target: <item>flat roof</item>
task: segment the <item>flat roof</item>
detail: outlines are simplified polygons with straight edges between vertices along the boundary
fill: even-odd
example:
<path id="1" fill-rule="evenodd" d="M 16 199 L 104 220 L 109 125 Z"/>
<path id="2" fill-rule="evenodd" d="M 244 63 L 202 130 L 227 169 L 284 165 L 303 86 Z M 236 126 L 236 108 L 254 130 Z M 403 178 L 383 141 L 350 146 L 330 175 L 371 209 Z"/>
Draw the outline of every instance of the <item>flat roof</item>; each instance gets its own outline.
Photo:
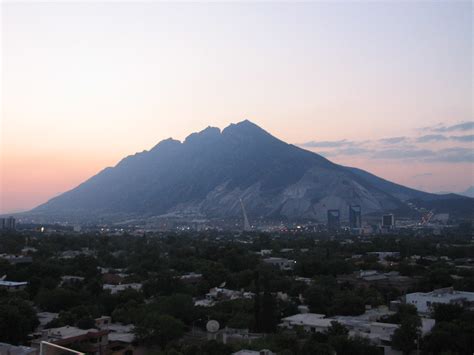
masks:
<path id="1" fill-rule="evenodd" d="M 308 313 L 301 313 L 303 314 L 298 314 L 291 316 L 283 318 L 282 321 L 291 323 L 296 324 L 314 326 L 329 326 L 331 322 L 336 319 L 326 319 L 324 314 Z"/>
<path id="2" fill-rule="evenodd" d="M 6 281 L 0 281 L 0 286 L 12 286 L 10 287 L 17 286 L 25 286 L 29 283 L 28 282 L 24 282 Z"/>

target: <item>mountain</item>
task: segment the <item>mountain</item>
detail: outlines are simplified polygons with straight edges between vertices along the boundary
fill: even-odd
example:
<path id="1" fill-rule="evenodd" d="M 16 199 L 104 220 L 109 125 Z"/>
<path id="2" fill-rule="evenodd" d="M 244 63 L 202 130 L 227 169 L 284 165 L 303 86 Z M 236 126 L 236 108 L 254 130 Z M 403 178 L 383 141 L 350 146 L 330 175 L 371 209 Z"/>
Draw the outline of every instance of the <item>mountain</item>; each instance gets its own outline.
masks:
<path id="1" fill-rule="evenodd" d="M 459 194 L 465 196 L 469 197 L 474 198 L 474 186 L 471 186 L 464 191 Z"/>
<path id="2" fill-rule="evenodd" d="M 474 209 L 473 199 L 452 195 L 440 196 L 419 191 L 395 184 L 359 169 L 337 165 L 319 155 L 279 140 L 250 121 L 246 120 L 236 124 L 232 124 L 223 130 L 211 127 L 190 135 L 182 142 L 170 138 L 159 143 L 151 149 L 125 158 L 112 168 L 107 168 L 75 188 L 35 208 L 31 213 L 38 215 L 73 218 L 150 218 L 163 215 L 214 218 L 232 218 L 241 216 L 241 199 L 251 218 L 300 219 L 326 221 L 327 209 L 340 209 L 343 218 L 347 218 L 348 204 L 360 204 L 364 214 L 391 211 L 409 211 L 407 201 L 415 200 L 429 205 L 430 201 L 450 200 L 455 201 L 460 199 L 470 214 Z"/>

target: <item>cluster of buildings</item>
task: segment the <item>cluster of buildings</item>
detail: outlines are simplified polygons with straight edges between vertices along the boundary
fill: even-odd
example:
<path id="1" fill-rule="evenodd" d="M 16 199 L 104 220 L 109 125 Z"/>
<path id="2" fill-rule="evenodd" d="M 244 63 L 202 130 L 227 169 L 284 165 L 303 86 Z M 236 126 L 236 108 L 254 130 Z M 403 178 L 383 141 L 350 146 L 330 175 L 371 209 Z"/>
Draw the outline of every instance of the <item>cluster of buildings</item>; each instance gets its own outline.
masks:
<path id="1" fill-rule="evenodd" d="M 241 299 L 254 299 L 255 294 L 251 292 L 247 292 L 243 290 L 234 290 L 225 288 L 223 284 L 219 287 L 215 287 L 210 289 L 208 293 L 206 294 L 204 299 L 195 300 L 194 305 L 196 306 L 209 307 L 213 306 L 219 302 L 223 301 Z"/>
<path id="2" fill-rule="evenodd" d="M 390 309 L 385 306 L 367 310 L 364 314 L 357 316 L 337 316 L 327 317 L 323 314 L 310 313 L 305 310 L 301 309 L 301 313 L 296 314 L 282 319 L 279 327 L 285 329 L 293 329 L 300 328 L 310 333 L 325 332 L 336 322 L 345 326 L 349 331 L 349 336 L 358 336 L 367 338 L 374 344 L 384 349 L 384 354 L 393 354 L 394 350 L 391 347 L 392 336 L 400 324 L 384 323 L 382 318 L 395 314 L 392 303 Z M 431 331 L 435 324 L 435 320 L 430 317 L 436 304 L 454 304 L 459 305 L 466 309 L 474 309 L 474 292 L 457 291 L 450 287 L 436 290 L 425 293 L 419 292 L 409 293 L 402 297 L 402 302 L 415 306 L 418 312 L 421 316 L 421 334 L 424 335 Z M 374 276 L 370 274 L 362 274 L 361 278 Z M 395 301 L 394 305 L 402 303 L 399 301 Z"/>
<path id="3" fill-rule="evenodd" d="M 383 349 L 384 354 L 390 354 L 394 352 L 391 346 L 392 337 L 395 331 L 399 326 L 398 324 L 386 323 L 379 321 L 386 315 L 394 314 L 385 307 L 378 309 L 370 310 L 359 316 L 339 316 L 327 317 L 323 314 L 309 313 L 302 313 L 283 318 L 279 326 L 285 329 L 292 329 L 301 328 L 310 333 L 325 332 L 336 322 L 346 327 L 349 331 L 349 336 L 357 336 L 367 338 L 374 344 Z M 423 318 L 422 321 L 422 334 L 426 334 L 431 330 L 436 322 L 432 319 Z"/>
<path id="4" fill-rule="evenodd" d="M 348 222 L 348 226 L 350 230 L 355 232 L 359 232 L 363 231 L 362 220 L 362 209 L 360 205 L 353 205 L 349 205 Z M 335 232 L 341 229 L 341 211 L 338 209 L 328 209 L 327 212 L 327 230 L 331 232 Z M 393 214 L 387 214 L 382 216 L 380 227 L 381 232 L 389 232 L 395 228 L 395 218 Z"/>
<path id="5" fill-rule="evenodd" d="M 95 327 L 88 329 L 82 329 L 72 326 L 67 326 L 45 329 L 39 329 L 36 333 L 32 334 L 34 338 L 31 343 L 31 349 L 37 352 L 25 353 L 25 355 L 37 355 L 43 341 L 66 348 L 72 348 L 88 354 L 97 355 L 107 354 L 110 355 L 121 355 L 134 354 L 136 347 L 134 329 L 134 325 L 126 325 L 119 323 L 112 323 L 111 317 L 107 316 L 103 316 L 95 320 Z"/>
<path id="6" fill-rule="evenodd" d="M 400 275 L 398 271 L 382 272 L 375 270 L 360 270 L 360 271 L 347 275 L 339 275 L 337 278 L 338 283 L 347 283 L 357 287 L 369 287 L 373 286 L 378 287 L 392 287 L 402 292 L 407 291 L 410 287 L 414 286 L 417 280 L 411 277 Z"/>

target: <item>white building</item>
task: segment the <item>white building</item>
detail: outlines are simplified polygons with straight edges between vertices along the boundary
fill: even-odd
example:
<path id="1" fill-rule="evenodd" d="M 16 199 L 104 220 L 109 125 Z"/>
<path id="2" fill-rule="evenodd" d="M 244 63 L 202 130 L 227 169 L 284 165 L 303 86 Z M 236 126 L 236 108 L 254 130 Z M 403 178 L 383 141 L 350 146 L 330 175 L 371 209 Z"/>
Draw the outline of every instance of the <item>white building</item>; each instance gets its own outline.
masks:
<path id="1" fill-rule="evenodd" d="M 427 314 L 433 312 L 433 306 L 438 303 L 447 304 L 456 304 L 464 306 L 468 306 L 474 303 L 474 292 L 456 291 L 451 288 L 446 288 L 434 290 L 434 291 L 425 293 L 419 292 L 407 294 L 405 296 L 405 303 L 414 305 L 417 309 L 420 314 Z"/>
<path id="2" fill-rule="evenodd" d="M 28 282 L 21 282 L 7 281 L 1 280 L 0 283 L 0 289 L 5 289 L 8 291 L 19 291 L 25 289 L 28 284 Z"/>
<path id="3" fill-rule="evenodd" d="M 286 328 L 291 329 L 297 326 L 301 326 L 305 330 L 309 332 L 324 332 L 331 325 L 331 321 L 335 320 L 326 318 L 324 314 L 308 313 L 300 313 L 287 317 L 283 318 L 280 326 Z"/>
<path id="4" fill-rule="evenodd" d="M 297 314 L 289 317 L 283 318 L 280 327 L 291 329 L 298 326 L 311 333 L 320 332 L 326 332 L 333 322 L 337 322 L 348 328 L 350 336 L 360 336 L 368 339 L 374 344 L 384 349 L 384 353 L 387 354 L 391 351 L 390 345 L 392 337 L 395 331 L 399 326 L 398 324 L 382 323 L 369 320 L 374 317 L 364 315 L 351 317 L 349 316 L 337 316 L 329 318 L 325 318 L 322 314 L 307 313 L 305 314 Z"/>

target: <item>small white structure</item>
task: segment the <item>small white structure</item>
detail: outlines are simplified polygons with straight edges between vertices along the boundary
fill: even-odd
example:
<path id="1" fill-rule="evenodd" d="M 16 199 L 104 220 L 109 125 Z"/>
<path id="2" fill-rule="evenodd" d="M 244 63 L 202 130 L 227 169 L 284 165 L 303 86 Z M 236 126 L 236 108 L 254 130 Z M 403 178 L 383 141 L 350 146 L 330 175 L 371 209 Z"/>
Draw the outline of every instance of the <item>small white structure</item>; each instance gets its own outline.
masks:
<path id="1" fill-rule="evenodd" d="M 405 303 L 414 305 L 420 314 L 430 314 L 433 310 L 433 306 L 440 303 L 445 304 L 456 304 L 466 306 L 474 303 L 474 292 L 457 291 L 450 287 L 448 288 L 439 289 L 426 293 L 419 292 L 407 294 L 405 296 Z"/>

